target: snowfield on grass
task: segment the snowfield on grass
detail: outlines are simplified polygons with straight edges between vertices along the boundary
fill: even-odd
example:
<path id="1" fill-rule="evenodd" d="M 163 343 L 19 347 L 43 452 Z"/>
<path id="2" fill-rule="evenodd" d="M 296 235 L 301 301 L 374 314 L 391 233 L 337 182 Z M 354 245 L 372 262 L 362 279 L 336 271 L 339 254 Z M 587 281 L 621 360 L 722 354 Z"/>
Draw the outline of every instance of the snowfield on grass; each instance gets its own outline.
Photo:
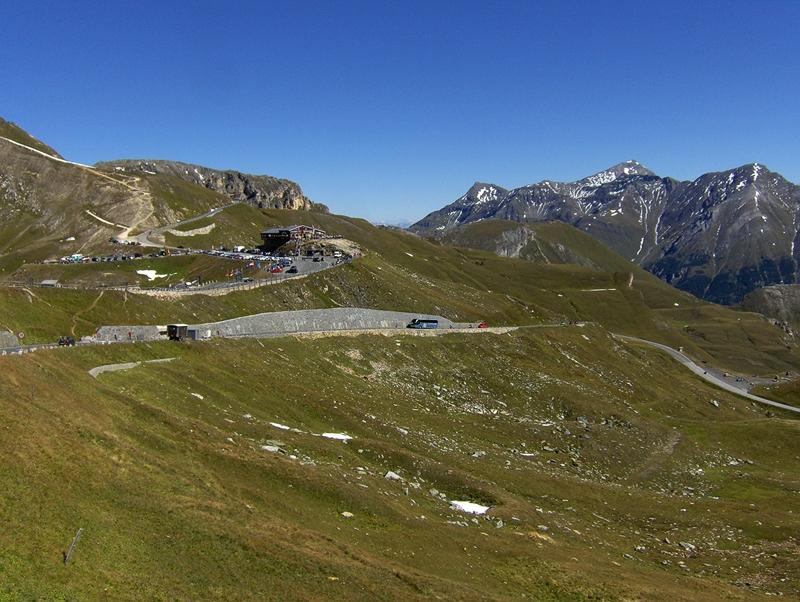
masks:
<path id="1" fill-rule="evenodd" d="M 452 500 L 450 504 L 452 508 L 458 510 L 471 514 L 484 514 L 489 508 L 488 506 L 484 506 L 473 502 L 465 501 L 460 501 Z"/>
<path id="2" fill-rule="evenodd" d="M 285 425 L 285 424 L 274 422 L 269 422 L 270 426 L 282 430 L 303 434 L 309 434 L 313 436 L 320 437 L 342 441 L 348 441 L 353 439 L 353 437 L 344 433 L 326 432 L 320 434 L 314 433 L 308 433 L 299 429 Z"/>
<path id="3" fill-rule="evenodd" d="M 325 438 L 334 439 L 344 441 L 350 440 L 353 438 L 348 435 L 340 433 L 322 433 L 321 436 Z"/>
<path id="4" fill-rule="evenodd" d="M 150 282 L 158 278 L 163 278 L 168 276 L 168 274 L 158 274 L 156 270 L 137 270 L 136 273 L 147 277 Z"/>

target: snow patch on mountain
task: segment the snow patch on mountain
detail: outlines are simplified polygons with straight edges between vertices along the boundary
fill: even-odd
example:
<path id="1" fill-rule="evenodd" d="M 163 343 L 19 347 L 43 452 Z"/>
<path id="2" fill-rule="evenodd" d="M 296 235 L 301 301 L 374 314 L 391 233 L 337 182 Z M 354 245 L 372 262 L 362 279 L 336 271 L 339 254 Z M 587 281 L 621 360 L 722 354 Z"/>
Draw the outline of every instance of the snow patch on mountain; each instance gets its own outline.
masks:
<path id="1" fill-rule="evenodd" d="M 491 186 L 487 187 L 483 187 L 477 192 L 476 196 L 477 200 L 474 204 L 476 205 L 497 200 L 498 196 L 498 190 Z"/>

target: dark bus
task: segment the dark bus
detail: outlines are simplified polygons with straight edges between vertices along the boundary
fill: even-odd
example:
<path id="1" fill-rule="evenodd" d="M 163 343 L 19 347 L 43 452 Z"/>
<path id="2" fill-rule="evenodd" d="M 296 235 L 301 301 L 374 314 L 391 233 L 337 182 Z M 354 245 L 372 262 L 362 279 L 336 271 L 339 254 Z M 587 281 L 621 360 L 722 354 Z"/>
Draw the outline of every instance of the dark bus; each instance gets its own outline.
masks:
<path id="1" fill-rule="evenodd" d="M 184 340 L 187 336 L 188 332 L 188 326 L 185 324 L 169 324 L 167 327 L 167 332 L 169 340 L 175 340 L 180 341 Z"/>
<path id="2" fill-rule="evenodd" d="M 418 319 L 414 318 L 408 325 L 407 323 L 407 328 L 416 329 L 435 329 L 439 327 L 439 323 L 438 320 L 428 319 Z"/>

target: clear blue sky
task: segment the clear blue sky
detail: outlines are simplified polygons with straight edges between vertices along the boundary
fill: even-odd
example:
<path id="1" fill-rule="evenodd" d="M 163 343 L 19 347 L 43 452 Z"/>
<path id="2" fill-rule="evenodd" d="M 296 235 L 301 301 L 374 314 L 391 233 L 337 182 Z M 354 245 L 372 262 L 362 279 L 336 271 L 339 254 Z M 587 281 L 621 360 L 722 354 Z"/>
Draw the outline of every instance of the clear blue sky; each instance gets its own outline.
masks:
<path id="1" fill-rule="evenodd" d="M 537 2 L 400 1 L 396 2 L 309 2 L 7 2 L 2 15 L 0 116 L 16 122 L 73 160 L 88 162 L 118 158 L 167 158 L 295 179 L 313 199 L 327 203 L 336 212 L 389 221 L 418 218 L 461 195 L 476 179 L 511 187 L 546 179 L 573 180 L 623 160 L 636 158 L 660 174 L 686 179 L 756 160 L 800 183 L 800 34 L 800 1 L 661 2 Z"/>

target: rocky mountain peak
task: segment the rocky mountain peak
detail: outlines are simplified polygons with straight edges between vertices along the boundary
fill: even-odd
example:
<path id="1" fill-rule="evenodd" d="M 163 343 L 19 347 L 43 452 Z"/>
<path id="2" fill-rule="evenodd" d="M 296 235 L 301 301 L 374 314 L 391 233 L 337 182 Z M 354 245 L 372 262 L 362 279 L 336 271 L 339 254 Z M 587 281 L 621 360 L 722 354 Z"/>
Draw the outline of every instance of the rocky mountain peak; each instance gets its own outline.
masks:
<path id="1" fill-rule="evenodd" d="M 491 184 L 476 181 L 468 191 L 459 199 L 470 205 L 477 205 L 495 202 L 504 196 L 508 191 L 504 188 Z"/>
<path id="2" fill-rule="evenodd" d="M 756 183 L 760 178 L 765 180 L 765 176 L 772 175 L 774 174 L 765 165 L 758 163 L 749 163 L 738 168 L 734 171 L 748 178 L 752 183 Z"/>
<path id="3" fill-rule="evenodd" d="M 612 166 L 607 169 L 582 179 L 577 183 L 590 186 L 600 186 L 604 184 L 610 183 L 622 177 L 638 175 L 649 176 L 655 176 L 656 174 L 636 160 L 629 160 Z"/>

